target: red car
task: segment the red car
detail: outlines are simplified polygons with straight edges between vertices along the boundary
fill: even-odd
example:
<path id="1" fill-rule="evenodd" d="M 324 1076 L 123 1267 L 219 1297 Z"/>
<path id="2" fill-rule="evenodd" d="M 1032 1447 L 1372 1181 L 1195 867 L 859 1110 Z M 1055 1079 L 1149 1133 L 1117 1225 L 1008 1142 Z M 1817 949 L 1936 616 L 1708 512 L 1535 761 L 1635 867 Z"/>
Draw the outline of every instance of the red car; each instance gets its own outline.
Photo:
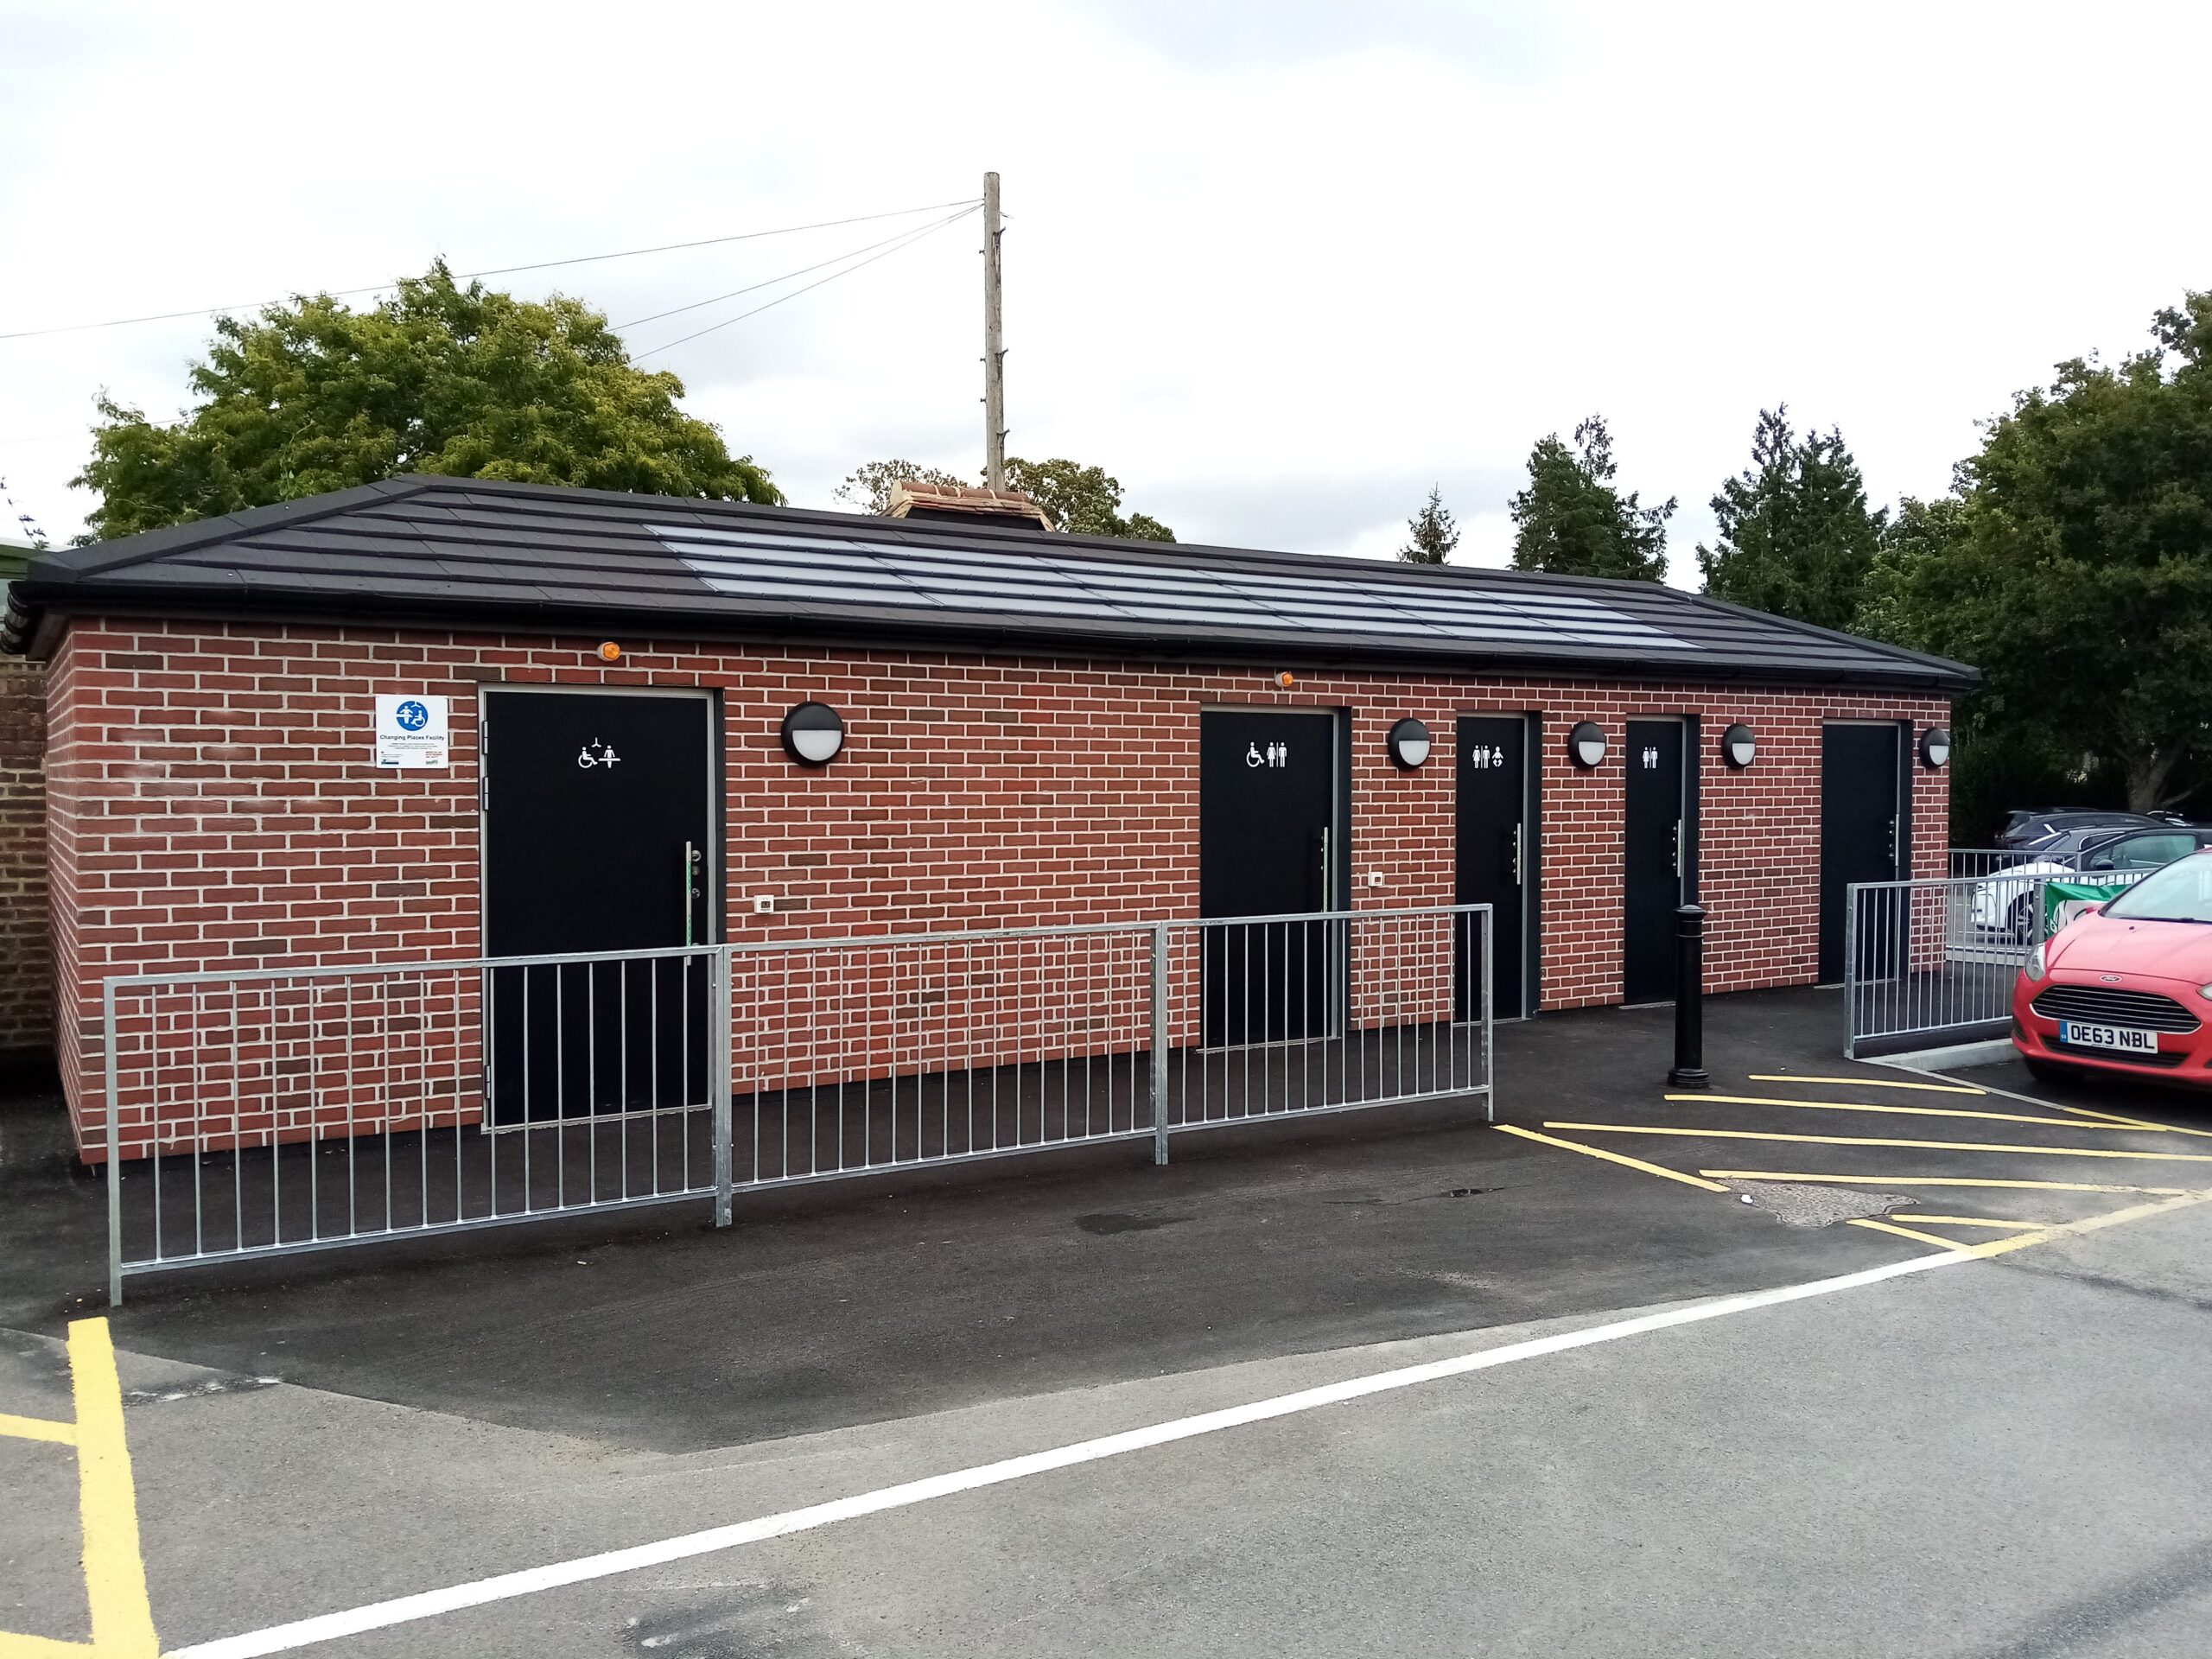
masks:
<path id="1" fill-rule="evenodd" d="M 2212 1087 L 2212 849 L 2169 863 L 2037 946 L 2014 983 L 2012 1039 L 2032 1073 L 2046 1077 L 2078 1069 L 2121 1075 L 2162 1075 L 2177 1081 Z"/>

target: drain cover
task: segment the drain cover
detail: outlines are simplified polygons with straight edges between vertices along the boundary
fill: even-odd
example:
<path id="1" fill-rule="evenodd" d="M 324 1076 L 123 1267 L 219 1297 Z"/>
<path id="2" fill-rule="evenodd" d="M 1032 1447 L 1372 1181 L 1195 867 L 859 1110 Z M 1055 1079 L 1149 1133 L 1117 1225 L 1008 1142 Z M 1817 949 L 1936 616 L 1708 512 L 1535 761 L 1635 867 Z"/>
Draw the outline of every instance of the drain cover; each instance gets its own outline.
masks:
<path id="1" fill-rule="evenodd" d="M 1856 1218 L 1880 1218 L 1897 1206 L 1913 1205 L 1917 1201 L 1908 1196 L 1797 1183 L 1739 1182 L 1735 1188 L 1744 1200 L 1770 1213 L 1786 1226 L 1815 1229 Z"/>

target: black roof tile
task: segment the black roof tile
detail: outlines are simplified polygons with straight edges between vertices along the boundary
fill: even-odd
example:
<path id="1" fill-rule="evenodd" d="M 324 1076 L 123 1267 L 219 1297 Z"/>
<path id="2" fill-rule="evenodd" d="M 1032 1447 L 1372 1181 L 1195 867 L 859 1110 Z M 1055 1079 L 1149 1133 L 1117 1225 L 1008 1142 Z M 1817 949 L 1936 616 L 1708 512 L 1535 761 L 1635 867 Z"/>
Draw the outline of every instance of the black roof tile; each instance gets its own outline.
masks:
<path id="1" fill-rule="evenodd" d="M 874 518 L 709 501 L 416 475 L 41 556 L 15 585 L 0 645 L 23 651 L 41 615 L 149 610 L 244 618 L 645 628 L 664 635 L 1089 651 L 1201 660 L 1268 660 L 1654 678 L 1920 687 L 1955 695 L 1978 678 L 1971 668 L 1648 583 L 1049 534 L 1032 527 Z"/>

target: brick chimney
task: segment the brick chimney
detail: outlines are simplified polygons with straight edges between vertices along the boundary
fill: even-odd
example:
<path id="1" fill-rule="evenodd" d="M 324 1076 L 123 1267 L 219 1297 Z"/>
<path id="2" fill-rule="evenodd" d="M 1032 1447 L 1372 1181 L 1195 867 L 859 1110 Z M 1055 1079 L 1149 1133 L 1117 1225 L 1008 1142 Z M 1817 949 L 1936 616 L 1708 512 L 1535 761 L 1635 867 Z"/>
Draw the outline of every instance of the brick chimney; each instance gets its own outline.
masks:
<path id="1" fill-rule="evenodd" d="M 1056 528 L 1047 510 L 1026 493 L 1017 491 L 994 491 L 985 487 L 944 485 L 908 479 L 891 486 L 887 517 L 938 521 L 1027 521 L 1048 532 Z"/>

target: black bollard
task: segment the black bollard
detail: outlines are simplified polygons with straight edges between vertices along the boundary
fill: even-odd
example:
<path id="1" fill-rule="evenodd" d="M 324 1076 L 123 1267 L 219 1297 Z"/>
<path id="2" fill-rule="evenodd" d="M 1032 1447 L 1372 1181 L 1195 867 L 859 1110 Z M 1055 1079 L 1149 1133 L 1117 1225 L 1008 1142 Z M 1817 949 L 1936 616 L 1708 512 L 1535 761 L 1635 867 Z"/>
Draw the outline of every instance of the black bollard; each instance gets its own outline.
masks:
<path id="1" fill-rule="evenodd" d="M 1698 1088 L 1710 1087 L 1709 1075 L 1702 1065 L 1702 937 L 1705 911 L 1697 905 L 1683 905 L 1676 910 L 1676 971 L 1674 1065 L 1668 1076 L 1669 1085 Z"/>

